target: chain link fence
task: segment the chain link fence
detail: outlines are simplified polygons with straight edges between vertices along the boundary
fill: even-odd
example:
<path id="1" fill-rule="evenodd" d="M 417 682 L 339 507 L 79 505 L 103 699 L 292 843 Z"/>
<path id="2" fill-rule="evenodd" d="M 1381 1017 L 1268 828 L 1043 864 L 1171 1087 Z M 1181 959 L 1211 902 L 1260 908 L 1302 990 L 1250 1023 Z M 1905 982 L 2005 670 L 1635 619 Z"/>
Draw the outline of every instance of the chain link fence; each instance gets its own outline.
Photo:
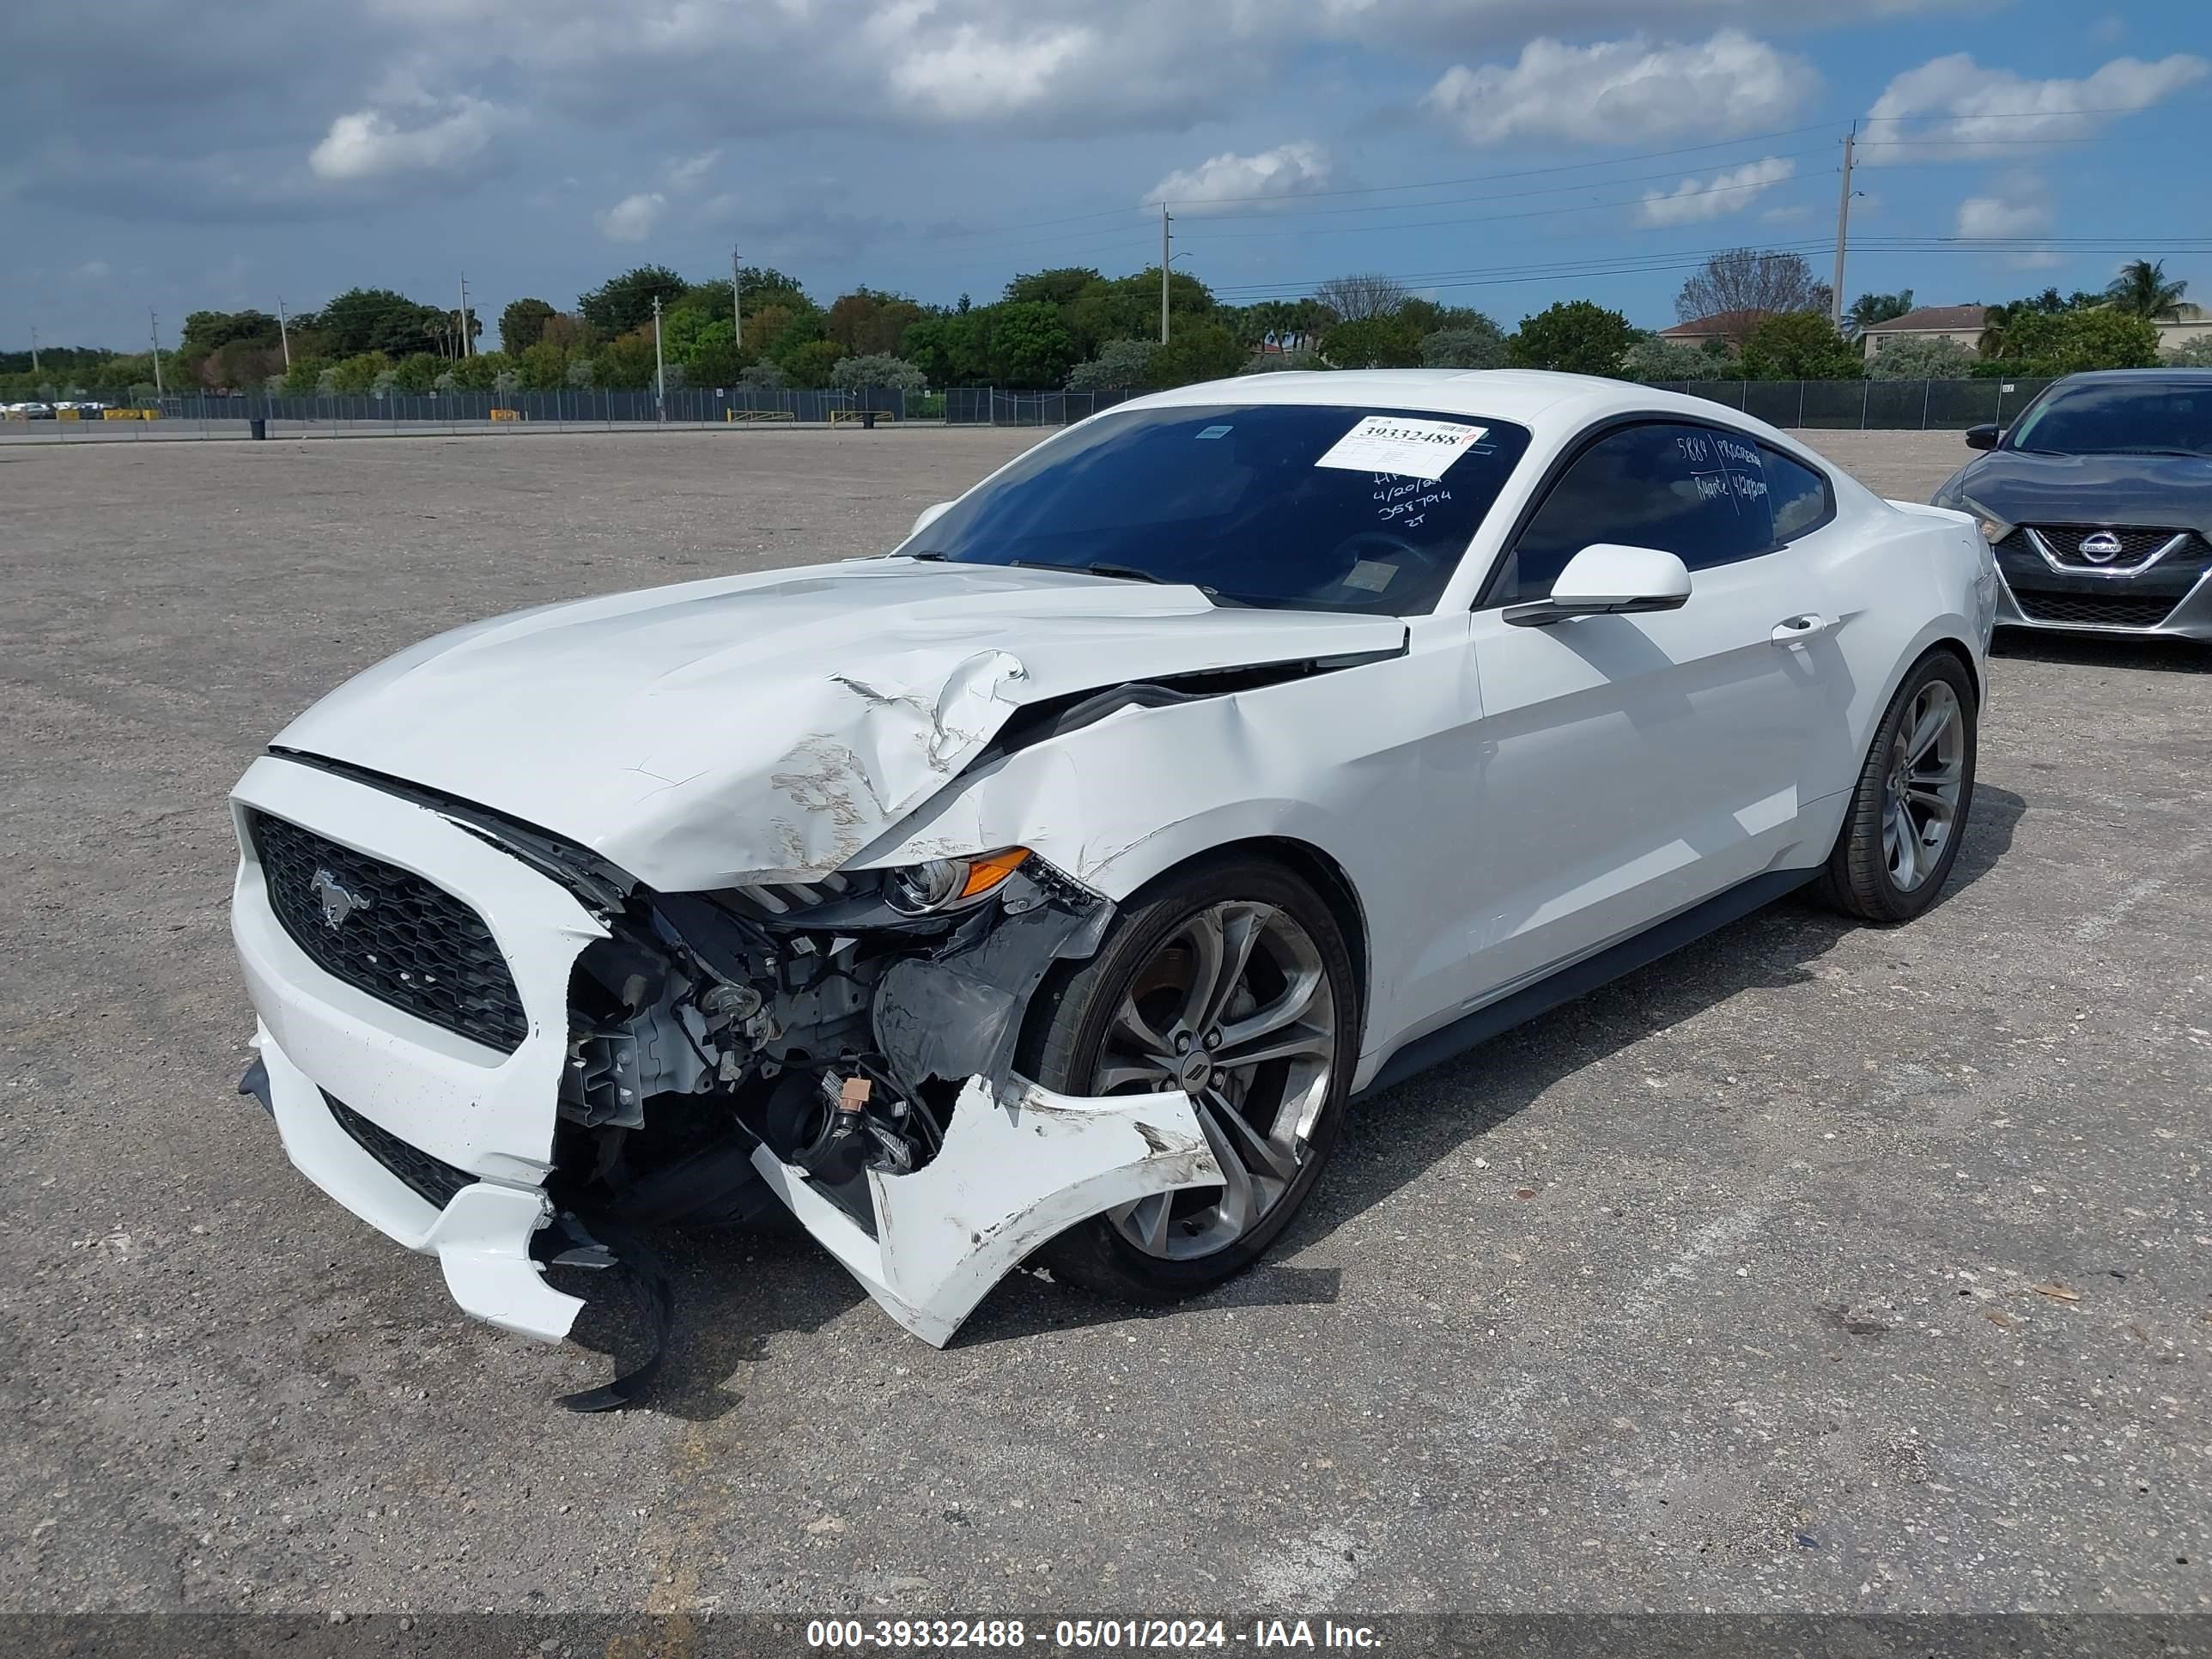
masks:
<path id="1" fill-rule="evenodd" d="M 258 420 L 292 435 L 320 432 L 448 431 L 502 427 L 574 428 L 665 424 L 693 426 L 939 421 L 948 426 L 1055 427 L 1069 424 L 1140 394 L 1137 388 L 1074 392 L 962 387 L 916 394 L 892 388 L 842 391 L 823 389 L 684 388 L 657 397 L 653 391 L 575 388 L 550 392 L 396 393 L 307 397 L 198 394 L 134 402 L 125 393 L 109 399 L 115 413 L 133 411 L 212 435 L 244 435 Z M 2050 383 L 2045 379 L 1955 380 L 1713 381 L 1659 383 L 1784 428 L 1825 429 L 1955 430 L 1985 422 L 2004 423 Z M 103 423 L 108 411 L 77 412 L 75 429 Z"/>

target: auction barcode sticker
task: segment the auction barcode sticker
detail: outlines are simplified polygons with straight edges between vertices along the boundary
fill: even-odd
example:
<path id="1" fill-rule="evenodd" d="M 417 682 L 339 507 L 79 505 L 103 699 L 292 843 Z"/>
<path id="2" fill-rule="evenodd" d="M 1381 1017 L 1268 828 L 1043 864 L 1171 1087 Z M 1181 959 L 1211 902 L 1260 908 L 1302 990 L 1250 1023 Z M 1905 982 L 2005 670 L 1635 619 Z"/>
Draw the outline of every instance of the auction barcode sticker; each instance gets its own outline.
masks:
<path id="1" fill-rule="evenodd" d="M 1487 428 L 1454 422 L 1377 416 L 1365 416 L 1316 462 L 1317 466 L 1437 479 L 1470 447 L 1482 437 Z"/>

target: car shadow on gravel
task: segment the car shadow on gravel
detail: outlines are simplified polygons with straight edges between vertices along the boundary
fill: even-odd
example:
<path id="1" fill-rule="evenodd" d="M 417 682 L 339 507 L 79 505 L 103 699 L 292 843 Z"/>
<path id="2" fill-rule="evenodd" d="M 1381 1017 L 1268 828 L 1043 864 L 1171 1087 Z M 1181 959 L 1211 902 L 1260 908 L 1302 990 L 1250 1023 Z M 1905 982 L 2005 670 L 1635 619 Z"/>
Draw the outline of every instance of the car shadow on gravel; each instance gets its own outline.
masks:
<path id="1" fill-rule="evenodd" d="M 1576 1071 L 1749 988 L 1783 988 L 1813 980 L 1812 965 L 1858 926 L 1801 896 L 1784 899 L 1475 1049 L 1358 1103 L 1322 1187 L 1273 1253 L 1285 1258 L 1327 1238 L 1339 1225 L 1382 1202 L 1468 1141 L 1507 1121 Z M 690 1421 L 712 1421 L 744 1401 L 743 1371 L 781 1334 L 816 1333 L 866 1299 L 858 1285 L 794 1224 L 712 1235 L 653 1236 L 674 1304 L 663 1370 L 637 1404 Z M 1250 1307 L 1334 1304 L 1341 1291 L 1340 1270 L 1268 1260 L 1208 1295 L 1169 1307 L 1135 1308 L 1054 1280 L 1033 1268 L 1012 1273 L 989 1294 L 954 1340 L 963 1349 L 1044 1334 Z M 2028 805 L 2017 793 L 1980 784 L 1966 839 L 1935 915 L 2001 861 Z M 638 1320 L 608 1297 L 580 1324 L 573 1340 L 611 1357 L 617 1370 L 634 1364 L 649 1340 Z"/>
<path id="2" fill-rule="evenodd" d="M 2159 635 L 2112 637 L 2031 631 L 2014 629 L 1998 631 L 1990 651 L 1993 657 L 2044 662 L 2059 665 L 2109 667 L 2152 672 L 2203 675 L 2212 672 L 2212 645 Z"/>

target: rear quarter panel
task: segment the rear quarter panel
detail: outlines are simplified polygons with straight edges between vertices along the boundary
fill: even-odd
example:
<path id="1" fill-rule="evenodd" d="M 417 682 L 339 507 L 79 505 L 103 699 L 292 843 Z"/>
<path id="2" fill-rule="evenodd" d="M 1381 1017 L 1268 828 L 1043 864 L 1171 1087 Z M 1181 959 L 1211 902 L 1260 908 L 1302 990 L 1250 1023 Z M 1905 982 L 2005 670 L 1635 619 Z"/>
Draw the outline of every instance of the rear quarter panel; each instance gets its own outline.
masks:
<path id="1" fill-rule="evenodd" d="M 1868 495 L 1862 501 L 1839 504 L 1839 535 L 1824 539 L 1820 580 L 1841 624 L 1837 633 L 1851 742 L 1848 753 L 1830 758 L 1832 774 L 1820 780 L 1814 793 L 1824 795 L 1851 787 L 1878 722 L 1906 672 L 1928 650 L 1948 641 L 1967 655 L 1978 690 L 1985 684 L 1986 654 L 1995 617 L 1996 586 L 1994 562 L 1976 524 L 1966 514 L 1913 503 L 1889 502 Z"/>

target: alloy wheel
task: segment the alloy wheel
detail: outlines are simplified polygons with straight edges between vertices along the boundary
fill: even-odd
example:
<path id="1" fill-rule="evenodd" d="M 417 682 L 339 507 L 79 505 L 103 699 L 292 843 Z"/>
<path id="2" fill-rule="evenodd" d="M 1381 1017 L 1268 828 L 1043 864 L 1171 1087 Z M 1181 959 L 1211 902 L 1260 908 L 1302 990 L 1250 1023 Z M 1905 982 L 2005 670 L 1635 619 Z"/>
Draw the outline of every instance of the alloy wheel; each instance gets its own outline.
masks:
<path id="1" fill-rule="evenodd" d="M 1929 679 L 1917 693 L 1896 730 L 1885 785 L 1882 826 L 1882 851 L 1891 879 L 1900 893 L 1919 889 L 1940 867 L 1957 822 L 1963 787 L 1966 720 L 1957 692 L 1943 679 Z"/>
<path id="2" fill-rule="evenodd" d="M 1128 981 L 1108 1028 L 1090 1085 L 1097 1095 L 1184 1090 L 1224 1176 L 1224 1185 L 1154 1194 L 1108 1213 L 1112 1226 L 1131 1244 L 1148 1255 L 1181 1261 L 1212 1255 L 1246 1235 L 1291 1190 L 1306 1164 L 1312 1132 L 1330 1093 L 1338 1038 L 1336 999 L 1319 947 L 1285 909 L 1257 902 L 1225 900 L 1194 911 L 1160 943 Z"/>

